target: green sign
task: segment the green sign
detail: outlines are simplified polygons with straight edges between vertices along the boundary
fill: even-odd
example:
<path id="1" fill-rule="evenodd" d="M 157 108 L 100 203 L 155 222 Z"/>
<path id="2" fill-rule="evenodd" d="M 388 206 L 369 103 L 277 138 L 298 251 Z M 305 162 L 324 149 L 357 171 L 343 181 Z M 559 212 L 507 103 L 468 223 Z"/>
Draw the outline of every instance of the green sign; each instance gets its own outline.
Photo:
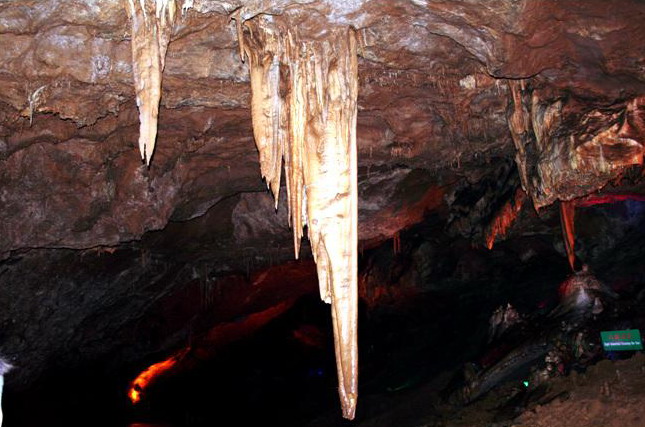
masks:
<path id="1" fill-rule="evenodd" d="M 601 331 L 601 338 L 603 345 L 605 351 L 641 350 L 643 349 L 640 332 L 637 328 L 631 330 L 609 331 Z"/>

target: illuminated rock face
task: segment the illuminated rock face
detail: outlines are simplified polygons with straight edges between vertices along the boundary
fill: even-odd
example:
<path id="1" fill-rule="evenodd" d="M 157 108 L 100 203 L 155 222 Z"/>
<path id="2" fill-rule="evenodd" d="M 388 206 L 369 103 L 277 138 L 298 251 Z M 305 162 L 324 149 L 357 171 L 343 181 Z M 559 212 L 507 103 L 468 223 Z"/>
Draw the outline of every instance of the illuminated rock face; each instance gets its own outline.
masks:
<path id="1" fill-rule="evenodd" d="M 557 200 L 570 200 L 581 197 L 598 190 L 632 166 L 642 165 L 644 153 L 641 134 L 634 129 L 641 128 L 644 114 L 643 97 L 637 97 L 610 113 L 587 107 L 587 112 L 581 116 L 570 117 L 572 110 L 580 110 L 580 106 L 573 101 L 566 103 L 562 94 L 556 94 L 533 86 L 532 81 L 508 81 L 510 92 L 508 123 L 517 152 L 515 157 L 524 190 L 532 197 L 535 207 L 540 208 L 551 204 Z M 573 125 L 577 128 L 576 133 L 569 130 Z"/>
<path id="2" fill-rule="evenodd" d="M 317 267 L 321 299 L 331 304 L 340 395 L 344 418 L 354 419 L 357 394 L 357 175 L 356 126 L 358 83 L 356 41 L 353 30 L 346 28 L 332 29 L 321 40 L 302 40 L 296 28 L 283 28 L 273 23 L 274 18 L 258 17 L 240 24 L 240 42 L 244 53 L 249 59 L 252 89 L 252 110 L 254 135 L 259 152 L 262 175 L 278 201 L 283 158 L 286 177 L 290 223 L 293 230 L 295 252 L 298 257 L 304 225 L 308 226 L 308 234 Z"/>
<path id="3" fill-rule="evenodd" d="M 196 221 L 210 211 L 216 220 L 198 227 L 169 251 L 174 261 L 192 245 L 206 247 L 219 265 L 248 247 L 264 255 L 275 249 L 273 237 L 266 237 L 270 207 L 253 213 L 248 229 L 231 237 L 229 223 L 244 224 L 246 207 L 266 207 L 255 198 L 262 189 L 253 135 L 259 148 L 262 174 L 277 196 L 284 162 L 296 253 L 306 223 L 320 271 L 322 297 L 334 303 L 342 394 L 348 416 L 355 390 L 355 366 L 352 289 L 355 242 L 353 155 L 353 119 L 358 123 L 360 247 L 379 244 L 421 220 L 426 212 L 443 216 L 446 205 L 473 233 L 460 233 L 474 240 L 488 226 L 490 243 L 502 236 L 521 206 L 515 200 L 505 205 L 497 172 L 515 156 L 523 186 L 536 207 L 579 197 L 599 189 L 641 160 L 645 131 L 645 80 L 642 63 L 642 20 L 645 3 L 626 0 L 611 2 L 543 2 L 496 0 L 492 2 L 231 0 L 100 0 L 6 1 L 0 7 L 0 260 L 12 259 L 24 274 L 1 272 L 9 286 L 0 293 L 9 309 L 0 311 L 7 355 L 27 355 L 31 368 L 19 370 L 9 378 L 36 379 L 58 352 L 52 343 L 65 342 L 89 359 L 85 339 L 75 326 L 98 310 L 96 303 L 67 303 L 83 309 L 73 316 L 53 303 L 51 311 L 29 289 L 43 281 L 30 266 L 51 265 L 51 283 L 43 288 L 57 298 L 57 281 L 79 276 L 78 283 L 92 283 L 88 259 L 133 249 L 118 259 L 134 278 L 112 279 L 95 301 L 108 301 L 119 296 L 114 283 L 154 284 L 156 264 L 147 267 L 149 256 L 135 245 L 151 230 L 173 229 L 172 221 Z M 353 40 L 347 26 L 355 27 L 360 41 L 360 109 L 356 119 Z M 251 80 L 237 53 L 239 47 L 230 13 L 244 17 L 242 42 L 251 64 Z M 107 320 L 97 333 L 104 333 L 100 351 L 106 353 L 122 347 Z M 455 200 L 456 189 L 483 182 L 481 196 Z M 163 71 L 160 131 L 164 139 L 153 156 Z M 271 223 L 273 235 L 290 240 L 292 231 Z M 195 4 L 179 26 L 173 10 Z M 151 168 L 142 167 L 135 149 L 138 129 L 141 155 Z M 237 209 L 226 205 L 237 197 L 250 198 Z M 60 321 L 60 327 L 41 332 L 40 325 Z M 627 190 L 642 195 L 643 179 Z M 510 180 L 507 194 L 516 194 L 517 181 Z M 193 280 L 180 275 L 173 287 Z M 147 361 L 149 349 L 132 356 Z M 20 339 L 36 329 L 37 340 Z M 27 250 L 34 261 L 17 259 Z M 136 315 L 141 306 L 135 305 L 125 314 Z M 147 298 L 161 298 L 156 288 Z"/>
<path id="4" fill-rule="evenodd" d="M 0 131 L 1 195 L 5 208 L 0 213 L 0 259 L 12 251 L 30 247 L 67 247 L 79 249 L 138 240 L 146 231 L 163 229 L 170 220 L 191 220 L 233 193 L 258 191 L 257 157 L 249 126 L 250 88 L 247 71 L 238 58 L 238 43 L 229 13 L 246 8 L 245 18 L 264 13 L 298 23 L 300 38 L 313 40 L 340 23 L 357 28 L 361 47 L 358 128 L 359 165 L 371 172 L 358 180 L 378 179 L 377 168 L 398 166 L 427 170 L 436 179 L 435 186 L 454 181 L 450 175 L 483 174 L 498 158 L 513 156 L 515 148 L 503 113 L 510 97 L 507 82 L 533 75 L 521 98 L 528 115 L 532 95 L 537 87 L 541 106 L 563 101 L 557 147 L 575 137 L 581 172 L 592 159 L 616 159 L 615 152 L 623 153 L 619 165 L 637 157 L 645 130 L 643 96 L 645 92 L 640 51 L 644 35 L 636 17 L 645 10 L 642 3 L 620 0 L 613 4 L 590 2 L 534 4 L 528 1 L 462 2 L 383 2 L 215 0 L 178 1 L 78 0 L 31 2 L 10 0 L 0 6 L 2 27 Z M 147 98 L 143 119 L 141 152 L 148 162 L 154 141 L 156 104 L 163 62 L 162 130 L 163 146 L 145 174 L 132 143 L 137 139 L 135 98 Z M 380 239 L 391 238 L 401 227 L 392 227 L 390 218 L 371 208 L 369 215 L 360 213 L 363 233 L 370 227 Z M 524 181 L 542 180 L 528 129 Z M 133 90 L 133 81 L 141 81 L 137 52 L 148 53 L 149 94 Z M 165 62 L 163 52 L 171 22 L 170 9 L 195 3 L 175 27 Z M 586 142 L 618 123 L 610 150 Z M 549 156 L 544 155 L 539 168 L 551 171 L 550 183 L 557 183 L 560 158 L 549 169 Z M 609 172 L 581 190 L 592 192 L 613 175 Z M 540 207 L 558 198 L 539 195 Z M 165 4 L 166 23 L 156 17 Z M 626 123 L 613 113 L 628 112 Z M 600 113 L 584 124 L 589 111 Z M 37 160 L 38 168 L 22 165 Z M 611 20 L 598 20 L 597 16 L 612 16 Z M 364 213 L 369 204 L 359 203 Z"/>
<path id="5" fill-rule="evenodd" d="M 127 0 L 127 9 L 131 19 L 132 34 L 131 39 L 133 74 L 135 84 L 137 105 L 139 109 L 140 130 L 139 135 L 139 149 L 143 161 L 149 165 L 155 148 L 162 78 L 166 54 L 175 18 L 176 7 L 175 0 Z"/>

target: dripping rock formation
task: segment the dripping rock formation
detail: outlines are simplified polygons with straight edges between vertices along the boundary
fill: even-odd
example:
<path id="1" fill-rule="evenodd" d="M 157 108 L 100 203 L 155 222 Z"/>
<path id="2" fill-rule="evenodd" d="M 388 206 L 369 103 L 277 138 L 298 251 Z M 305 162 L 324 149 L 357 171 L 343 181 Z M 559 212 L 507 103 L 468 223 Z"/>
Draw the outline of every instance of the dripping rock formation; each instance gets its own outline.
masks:
<path id="1" fill-rule="evenodd" d="M 308 325 L 293 332 L 307 346 L 331 351 L 343 417 L 353 419 L 360 404 L 358 376 L 369 383 L 369 369 L 359 366 L 359 312 L 376 313 L 384 304 L 405 311 L 406 303 L 455 283 L 470 283 L 507 263 L 497 256 L 527 238 L 533 242 L 518 251 L 518 262 L 560 254 L 565 272 L 602 257 L 604 248 L 630 247 L 645 191 L 642 169 L 645 139 L 645 3 L 633 0 L 552 2 L 525 0 L 394 0 L 7 0 L 0 3 L 0 356 L 16 367 L 5 379 L 14 414 L 29 425 L 27 402 L 40 401 L 61 378 L 92 372 L 98 388 L 118 389 L 119 399 L 102 393 L 103 401 L 120 402 L 139 373 L 166 360 L 165 377 L 190 375 L 226 358 L 226 352 L 295 315 L 312 292 L 330 305 L 328 331 Z M 588 211 L 625 202 L 625 222 L 603 212 L 594 223 Z M 534 236 L 548 236 L 556 242 L 547 249 Z M 137 399 L 146 400 L 145 386 L 137 385 Z M 594 227 L 612 236 L 602 240 Z"/>

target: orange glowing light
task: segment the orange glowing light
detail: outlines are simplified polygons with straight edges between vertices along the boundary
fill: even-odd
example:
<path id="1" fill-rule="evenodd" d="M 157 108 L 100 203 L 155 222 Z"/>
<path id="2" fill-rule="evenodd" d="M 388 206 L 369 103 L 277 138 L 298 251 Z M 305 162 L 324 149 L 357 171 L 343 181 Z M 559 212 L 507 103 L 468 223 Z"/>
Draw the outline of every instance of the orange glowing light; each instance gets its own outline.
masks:
<path id="1" fill-rule="evenodd" d="M 131 384 L 128 395 L 133 404 L 138 403 L 141 399 L 141 394 L 146 387 L 157 377 L 173 368 L 187 353 L 190 349 L 185 349 L 165 360 L 152 365 L 138 375 L 136 379 Z"/>
<path id="2" fill-rule="evenodd" d="M 486 235 L 486 246 L 488 249 L 492 249 L 495 241 L 498 236 L 504 236 L 519 214 L 522 208 L 526 195 L 521 188 L 516 191 L 515 196 L 504 205 L 496 215 Z"/>
<path id="3" fill-rule="evenodd" d="M 575 204 L 571 201 L 560 201 L 560 216 L 562 228 L 562 232 L 568 259 L 572 271 L 575 271 L 575 249 L 574 245 L 575 243 Z"/>
<path id="4" fill-rule="evenodd" d="M 140 398 L 140 392 L 133 386 L 132 386 L 128 393 L 129 397 L 133 404 L 135 404 L 139 402 Z"/>
<path id="5" fill-rule="evenodd" d="M 620 202 L 625 201 L 637 201 L 641 202 L 645 201 L 645 195 L 641 194 L 631 193 L 626 193 L 624 194 L 612 194 L 594 195 L 590 195 L 584 198 L 575 201 L 575 205 L 578 207 L 587 207 L 602 204 L 607 204 Z"/>

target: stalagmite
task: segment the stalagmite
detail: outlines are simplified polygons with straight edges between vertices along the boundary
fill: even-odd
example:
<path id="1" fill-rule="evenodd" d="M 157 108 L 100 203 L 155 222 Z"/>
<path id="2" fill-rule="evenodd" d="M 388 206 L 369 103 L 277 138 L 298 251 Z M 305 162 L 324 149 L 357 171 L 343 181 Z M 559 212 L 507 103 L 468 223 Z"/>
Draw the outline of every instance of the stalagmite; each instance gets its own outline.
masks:
<path id="1" fill-rule="evenodd" d="M 127 9 L 131 19 L 132 34 L 131 39 L 133 71 L 140 124 L 139 147 L 142 159 L 149 165 L 155 146 L 160 98 L 161 98 L 161 85 L 166 53 L 175 20 L 176 6 L 175 0 L 127 0 Z"/>
<path id="2" fill-rule="evenodd" d="M 560 201 L 560 215 L 563 237 L 569 263 L 572 270 L 575 271 L 575 253 L 574 249 L 575 239 L 574 219 L 575 213 L 575 204 L 571 201 Z"/>
<path id="3" fill-rule="evenodd" d="M 327 304 L 331 302 L 340 397 L 344 418 L 354 419 L 357 394 L 357 170 L 356 135 L 357 97 L 358 86 L 356 42 L 353 30 L 340 28 L 330 30 L 319 40 L 301 40 L 296 28 L 278 25 L 276 18 L 261 15 L 238 25 L 242 52 L 248 58 L 251 78 L 253 130 L 260 157 L 261 171 L 277 202 L 283 158 L 287 187 L 290 223 L 293 229 L 295 250 L 297 258 L 304 225 L 308 225 L 308 234 L 317 268 L 321 297 Z"/>

